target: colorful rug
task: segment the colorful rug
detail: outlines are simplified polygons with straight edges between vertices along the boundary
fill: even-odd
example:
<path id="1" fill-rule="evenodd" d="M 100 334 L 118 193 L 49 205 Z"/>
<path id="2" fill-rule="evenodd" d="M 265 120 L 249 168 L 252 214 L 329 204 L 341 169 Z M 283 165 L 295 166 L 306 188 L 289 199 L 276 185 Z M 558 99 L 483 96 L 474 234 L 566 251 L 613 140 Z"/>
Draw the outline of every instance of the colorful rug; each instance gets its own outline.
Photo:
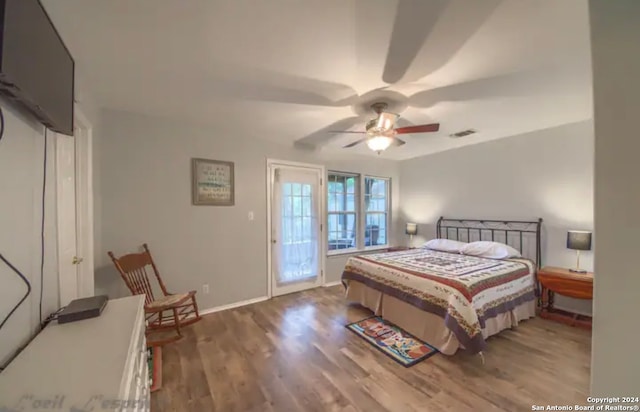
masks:
<path id="1" fill-rule="evenodd" d="M 147 359 L 148 365 L 149 377 L 151 381 L 151 386 L 150 391 L 152 392 L 156 391 L 160 389 L 162 385 L 162 348 L 159 346 L 147 347 Z"/>
<path id="2" fill-rule="evenodd" d="M 430 345 L 419 340 L 397 326 L 377 316 L 374 316 L 346 325 L 346 327 L 368 342 L 373 346 L 397 362 L 406 367 L 412 366 L 437 353 L 439 351 Z"/>

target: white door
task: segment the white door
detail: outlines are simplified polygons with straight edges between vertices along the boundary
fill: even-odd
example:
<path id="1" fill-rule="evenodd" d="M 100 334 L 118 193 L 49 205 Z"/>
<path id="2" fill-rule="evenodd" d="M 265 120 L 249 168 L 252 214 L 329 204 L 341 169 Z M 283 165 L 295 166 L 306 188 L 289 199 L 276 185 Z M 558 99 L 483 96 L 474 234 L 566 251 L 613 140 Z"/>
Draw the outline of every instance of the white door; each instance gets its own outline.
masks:
<path id="1" fill-rule="evenodd" d="M 86 118 L 76 107 L 74 137 L 56 134 L 56 163 L 58 254 L 59 284 L 60 305 L 64 306 L 74 299 L 95 295 L 93 265 L 93 200 L 92 177 L 92 126 Z"/>
<path id="2" fill-rule="evenodd" d="M 56 141 L 57 195 L 58 231 L 58 253 L 60 300 L 60 305 L 65 306 L 72 300 L 80 296 L 79 274 L 78 266 L 81 261 L 77 256 L 76 180 L 76 154 L 74 137 L 58 134 Z"/>
<path id="3" fill-rule="evenodd" d="M 271 295 L 276 296 L 320 286 L 323 282 L 323 252 L 322 231 L 323 201 L 321 184 L 324 168 L 317 166 L 293 166 L 273 163 L 269 165 L 271 226 L 270 230 L 271 272 Z"/>

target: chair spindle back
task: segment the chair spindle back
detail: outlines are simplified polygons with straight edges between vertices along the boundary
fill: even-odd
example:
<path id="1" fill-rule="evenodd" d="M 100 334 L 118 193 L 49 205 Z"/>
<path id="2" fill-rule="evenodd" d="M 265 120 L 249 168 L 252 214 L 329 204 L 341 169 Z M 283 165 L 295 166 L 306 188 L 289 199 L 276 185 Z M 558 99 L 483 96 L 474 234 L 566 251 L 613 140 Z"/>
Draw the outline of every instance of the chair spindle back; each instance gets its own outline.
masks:
<path id="1" fill-rule="evenodd" d="M 169 295 L 161 279 L 156 266 L 151 256 L 150 252 L 145 242 L 143 252 L 139 253 L 134 253 L 125 255 L 118 258 L 110 251 L 108 253 L 124 281 L 127 286 L 133 295 L 145 294 L 145 304 L 151 304 L 155 299 L 147 271 L 147 267 L 151 267 L 156 278 L 164 295 Z"/>

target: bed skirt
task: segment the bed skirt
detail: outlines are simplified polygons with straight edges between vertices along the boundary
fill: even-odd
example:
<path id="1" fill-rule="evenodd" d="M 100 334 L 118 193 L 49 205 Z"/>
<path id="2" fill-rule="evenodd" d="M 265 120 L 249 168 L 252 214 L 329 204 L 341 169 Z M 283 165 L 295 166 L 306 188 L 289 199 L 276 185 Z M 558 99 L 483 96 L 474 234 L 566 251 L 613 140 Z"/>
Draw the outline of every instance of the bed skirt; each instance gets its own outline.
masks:
<path id="1" fill-rule="evenodd" d="M 347 282 L 346 297 L 349 301 L 358 303 L 374 312 L 375 315 L 381 316 L 405 330 L 411 334 L 435 347 L 443 354 L 452 355 L 460 348 L 464 349 L 454 334 L 446 327 L 442 318 L 438 316 L 420 309 L 410 304 L 365 285 L 357 281 L 351 280 Z M 505 329 L 512 328 L 518 325 L 520 321 L 534 317 L 536 313 L 536 300 L 520 304 L 511 311 L 499 314 L 495 317 L 486 319 L 485 326 L 481 331 L 485 339 Z"/>

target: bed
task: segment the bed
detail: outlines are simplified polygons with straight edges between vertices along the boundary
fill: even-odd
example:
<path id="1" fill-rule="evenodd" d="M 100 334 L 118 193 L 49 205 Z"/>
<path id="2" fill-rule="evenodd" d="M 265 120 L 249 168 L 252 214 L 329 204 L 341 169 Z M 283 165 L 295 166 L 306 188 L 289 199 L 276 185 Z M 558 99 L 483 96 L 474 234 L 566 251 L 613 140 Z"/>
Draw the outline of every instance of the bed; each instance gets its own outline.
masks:
<path id="1" fill-rule="evenodd" d="M 486 339 L 505 329 L 517 326 L 521 321 L 535 316 L 538 292 L 538 285 L 535 274 L 541 262 L 541 231 L 542 219 L 535 221 L 506 221 L 463 219 L 453 219 L 441 217 L 436 226 L 437 238 L 469 242 L 480 240 L 489 240 L 510 245 L 522 254 L 522 258 L 494 259 L 419 248 L 398 251 L 377 253 L 351 257 L 346 264 L 342 277 L 347 299 L 365 307 L 439 349 L 443 354 L 452 355 L 460 348 L 473 353 L 480 353 L 486 348 Z"/>

